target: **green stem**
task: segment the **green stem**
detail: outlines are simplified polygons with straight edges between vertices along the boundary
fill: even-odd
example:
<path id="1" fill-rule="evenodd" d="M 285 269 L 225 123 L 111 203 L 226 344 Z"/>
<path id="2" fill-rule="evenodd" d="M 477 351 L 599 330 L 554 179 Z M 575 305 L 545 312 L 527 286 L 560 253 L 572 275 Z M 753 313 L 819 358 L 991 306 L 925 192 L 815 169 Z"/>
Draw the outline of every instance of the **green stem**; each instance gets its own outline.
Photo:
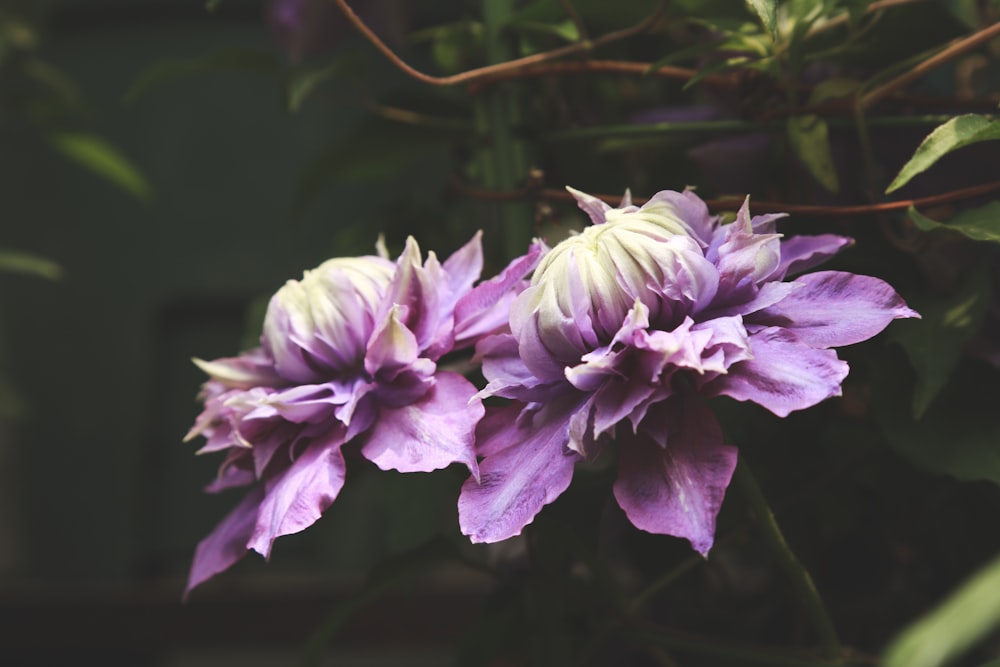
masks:
<path id="1" fill-rule="evenodd" d="M 832 621 L 811 576 L 788 545 L 767 502 L 748 467 L 741 459 L 735 471 L 734 482 L 756 516 L 765 538 L 773 554 L 802 599 L 806 611 L 820 640 L 825 657 L 831 660 L 839 659 L 844 653 Z"/>
<path id="2" fill-rule="evenodd" d="M 615 125 L 579 128 L 548 133 L 541 135 L 541 140 L 550 142 L 619 137 L 638 137 L 662 134 L 708 133 L 733 133 L 757 131 L 771 128 L 779 129 L 784 127 L 784 118 L 765 123 L 737 120 L 728 120 Z M 936 126 L 951 119 L 950 115 L 934 114 L 930 115 L 895 117 L 889 116 L 867 118 L 868 127 L 891 127 Z M 827 117 L 826 121 L 829 126 L 840 127 L 851 127 L 857 124 L 857 119 L 846 117 Z"/>
<path id="3" fill-rule="evenodd" d="M 518 120 L 519 111 L 513 89 L 508 86 L 498 85 L 486 91 L 477 105 L 477 129 L 483 125 L 491 140 L 490 156 L 492 163 L 495 186 L 505 190 L 515 189 L 526 172 L 525 145 L 512 134 L 511 127 Z M 502 28 L 513 12 L 512 0 L 483 0 L 482 5 L 486 54 L 490 64 L 505 62 L 510 59 L 510 51 L 501 34 Z M 526 251 L 531 237 L 531 207 L 523 202 L 501 204 L 499 213 L 503 231 L 503 251 L 507 258 L 522 254 Z"/>

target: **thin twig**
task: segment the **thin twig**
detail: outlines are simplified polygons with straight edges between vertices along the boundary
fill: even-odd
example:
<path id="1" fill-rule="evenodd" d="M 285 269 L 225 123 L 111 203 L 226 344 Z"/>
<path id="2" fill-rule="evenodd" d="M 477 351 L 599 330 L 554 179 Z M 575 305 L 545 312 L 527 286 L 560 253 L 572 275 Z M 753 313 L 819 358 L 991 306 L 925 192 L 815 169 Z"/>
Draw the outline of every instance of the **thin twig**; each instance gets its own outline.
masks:
<path id="1" fill-rule="evenodd" d="M 751 199 L 750 208 L 753 213 L 778 212 L 814 217 L 844 217 L 905 210 L 911 206 L 920 208 L 977 198 L 1000 190 L 1000 180 L 921 198 L 869 204 L 849 205 L 811 205 Z M 489 201 L 530 200 L 563 201 L 575 201 L 573 196 L 565 190 L 546 188 L 541 189 L 533 188 L 504 191 L 477 188 L 455 183 L 451 185 L 454 191 L 464 196 Z M 744 201 L 740 198 L 705 199 L 708 208 L 714 211 L 737 210 Z M 610 205 L 617 206 L 622 195 L 592 194 Z M 645 203 L 645 198 L 633 197 L 632 202 L 638 205 Z"/>
<path id="2" fill-rule="evenodd" d="M 332 0 L 340 9 L 357 30 L 397 67 L 415 79 L 432 85 L 449 86 L 472 82 L 535 64 L 586 51 L 590 51 L 606 44 L 624 39 L 645 31 L 659 20 L 664 8 L 662 1 L 656 11 L 638 24 L 606 34 L 596 39 L 578 42 L 567 46 L 501 63 L 489 65 L 444 77 L 439 77 L 426 74 L 412 67 L 389 48 L 353 10 L 345 0 Z"/>
<path id="3" fill-rule="evenodd" d="M 667 65 L 656 67 L 651 62 L 620 61 L 614 60 L 581 60 L 579 61 L 547 62 L 527 66 L 489 76 L 475 84 L 477 89 L 502 81 L 519 78 L 576 73 L 605 73 L 626 74 L 638 76 L 651 76 L 686 81 L 698 74 L 696 69 Z M 735 75 L 713 74 L 703 78 L 701 82 L 711 85 L 732 86 L 740 82 L 743 78 Z"/>
<path id="4" fill-rule="evenodd" d="M 1000 35 L 1000 21 L 991 26 L 953 42 L 937 54 L 921 62 L 904 73 L 864 95 L 858 102 L 860 109 L 866 109 L 893 92 L 905 86 L 936 68 L 983 43 L 987 42 Z"/>

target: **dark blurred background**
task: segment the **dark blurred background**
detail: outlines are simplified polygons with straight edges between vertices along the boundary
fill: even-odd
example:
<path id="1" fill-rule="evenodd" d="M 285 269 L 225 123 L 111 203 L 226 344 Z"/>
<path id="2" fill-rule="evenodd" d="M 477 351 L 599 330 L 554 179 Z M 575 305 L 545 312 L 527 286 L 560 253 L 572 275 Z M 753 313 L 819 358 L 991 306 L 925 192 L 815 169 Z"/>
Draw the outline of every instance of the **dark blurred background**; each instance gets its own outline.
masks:
<path id="1" fill-rule="evenodd" d="M 324 615 L 356 587 L 377 553 L 422 538 L 410 524 L 388 538 L 377 507 L 387 495 L 375 492 L 363 467 L 355 464 L 351 484 L 317 529 L 281 540 L 264 577 L 262 559 L 250 557 L 218 584 L 204 586 L 185 607 L 179 603 L 193 548 L 237 499 L 201 493 L 220 461 L 193 456 L 198 444 L 180 442 L 200 408 L 194 399 L 203 378 L 189 358 L 231 356 L 252 342 L 262 297 L 330 256 L 371 252 L 378 232 L 395 206 L 410 206 L 444 156 L 430 152 L 412 159 L 399 178 L 407 187 L 390 193 L 376 178 L 332 185 L 299 207 L 304 167 L 320 148 L 349 139 L 363 113 L 357 106 L 341 103 L 349 84 L 333 82 L 293 114 L 269 67 L 284 68 L 289 56 L 270 31 L 261 1 L 228 0 L 209 14 L 203 0 L 57 0 L 47 3 L 0 3 L 4 16 L 27 16 L 27 48 L 5 60 L 0 131 L 0 246 L 48 259 L 63 269 L 55 282 L 31 275 L 0 274 L 0 369 L 4 391 L 0 444 L 0 665 L 104 664 L 109 665 L 262 665 L 293 663 Z M 436 583 L 434 596 L 401 597 L 357 621 L 333 660 L 338 664 L 439 664 L 439 647 L 455 636 L 469 583 Z M 153 194 L 138 198 L 53 149 L 48 132 L 61 123 L 105 139 L 145 177 Z M 17 70 L 27 61 L 41 61 L 63 73 L 87 108 L 77 114 L 25 102 L 32 89 Z M 126 100 L 126 94 L 156 63 L 192 63 L 225 52 L 236 65 L 176 67 Z M 384 643 L 384 628 L 392 627 L 393 645 Z M 402 480 L 401 494 L 420 489 Z"/>

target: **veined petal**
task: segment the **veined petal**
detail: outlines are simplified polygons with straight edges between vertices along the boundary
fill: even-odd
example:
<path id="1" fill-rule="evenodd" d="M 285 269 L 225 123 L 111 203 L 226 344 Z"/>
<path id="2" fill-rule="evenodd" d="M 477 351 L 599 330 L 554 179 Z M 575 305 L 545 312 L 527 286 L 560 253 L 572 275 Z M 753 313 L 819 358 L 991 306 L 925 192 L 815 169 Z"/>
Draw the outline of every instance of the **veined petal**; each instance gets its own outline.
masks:
<path id="1" fill-rule="evenodd" d="M 382 407 L 373 425 L 365 435 L 362 454 L 383 470 L 393 469 L 402 472 L 427 472 L 446 467 L 452 463 L 462 463 L 468 467 L 474 478 L 479 477 L 474 448 L 475 428 L 485 411 L 476 395 L 476 388 L 459 374 L 442 371 L 438 373 L 433 388 L 417 402 L 397 408 Z"/>
<path id="2" fill-rule="evenodd" d="M 830 397 L 841 395 L 841 383 L 848 373 L 848 365 L 831 350 L 813 348 L 799 341 L 793 332 L 777 327 L 767 327 L 750 335 L 749 340 L 753 358 L 733 365 L 728 372 L 705 385 L 704 390 L 711 395 L 725 395 L 740 401 L 750 400 L 766 408 L 781 418 L 794 411 L 810 407 Z"/>
<path id="3" fill-rule="evenodd" d="M 389 311 L 404 306 L 397 313 L 404 326 L 411 331 L 420 349 L 425 349 L 434 341 L 442 317 L 441 302 L 451 299 L 447 276 L 432 252 L 429 256 L 425 267 L 421 265 L 421 252 L 415 239 L 411 236 L 407 240 L 404 250 L 398 259 L 396 272 L 387 290 L 385 300 L 376 318 L 376 322 L 384 322 L 389 315 Z"/>
<path id="4" fill-rule="evenodd" d="M 792 282 L 800 287 L 780 301 L 746 319 L 751 323 L 782 327 L 794 332 L 801 342 L 814 347 L 828 348 L 854 344 L 868 339 L 882 331 L 893 319 L 919 317 L 888 284 L 877 278 L 843 272 L 825 271 L 806 274 Z"/>
<path id="5" fill-rule="evenodd" d="M 263 498 L 263 488 L 259 486 L 249 492 L 243 499 L 215 528 L 211 533 L 198 544 L 195 553 L 184 594 L 185 599 L 194 588 L 215 575 L 227 569 L 244 557 L 248 551 L 248 543 L 256 522 L 259 506 Z"/>
<path id="6" fill-rule="evenodd" d="M 446 310 L 450 312 L 453 311 L 457 299 L 471 290 L 474 283 L 480 277 L 483 267 L 482 230 L 476 232 L 472 239 L 448 257 L 442 265 L 453 297 Z"/>
<path id="7" fill-rule="evenodd" d="M 774 279 L 781 279 L 788 275 L 799 273 L 814 267 L 824 262 L 854 242 L 852 238 L 829 234 L 812 236 L 808 235 L 794 236 L 783 240 L 781 244 L 781 261 L 774 275 Z"/>
<path id="8" fill-rule="evenodd" d="M 614 486 L 614 496 L 634 526 L 648 532 L 686 538 L 695 550 L 706 557 L 713 544 L 716 518 L 737 462 L 737 448 L 724 444 L 721 430 L 714 416 L 696 396 L 671 398 L 663 407 L 671 406 L 672 432 L 664 447 L 659 446 L 652 437 L 641 430 L 637 435 L 620 430 L 617 437 L 619 451 L 618 476 Z"/>
<path id="9" fill-rule="evenodd" d="M 252 534 L 247 546 L 268 558 L 274 541 L 278 537 L 299 532 L 313 524 L 336 498 L 344 483 L 345 465 L 340 447 L 343 443 L 344 429 L 333 429 L 325 438 L 317 438 L 307 446 L 285 471 L 268 480 Z"/>
<path id="10" fill-rule="evenodd" d="M 724 227 L 724 241 L 718 248 L 718 256 L 716 262 L 720 276 L 719 288 L 714 307 L 722 307 L 753 298 L 757 291 L 757 284 L 771 276 L 779 266 L 781 254 L 780 245 L 781 234 L 760 234 L 754 233 L 749 215 L 749 197 L 738 212 L 736 221 Z"/>
<path id="11" fill-rule="evenodd" d="M 391 306 L 371 336 L 365 356 L 365 370 L 373 376 L 379 375 L 391 380 L 402 370 L 414 363 L 419 355 L 419 348 L 417 339 L 413 332 L 403 324 L 402 320 L 405 315 L 405 307 L 397 303 Z"/>
<path id="12" fill-rule="evenodd" d="M 578 400 L 548 405 L 546 410 L 518 417 L 522 407 L 519 403 L 489 410 L 477 429 L 477 450 L 486 457 L 480 462 L 480 480 L 471 478 L 464 482 L 458 504 L 460 528 L 474 542 L 497 542 L 519 534 L 527 523 L 531 522 L 543 506 L 555 500 L 569 486 L 575 462 L 581 457 L 568 449 L 570 421 L 580 405 Z"/>

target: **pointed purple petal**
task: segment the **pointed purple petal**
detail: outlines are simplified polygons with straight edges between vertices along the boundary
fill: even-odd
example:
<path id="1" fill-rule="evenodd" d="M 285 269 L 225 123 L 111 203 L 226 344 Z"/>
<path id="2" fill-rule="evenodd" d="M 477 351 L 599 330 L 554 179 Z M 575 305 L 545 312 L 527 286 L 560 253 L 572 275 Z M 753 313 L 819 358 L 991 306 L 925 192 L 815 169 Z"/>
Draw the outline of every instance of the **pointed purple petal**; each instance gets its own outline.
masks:
<path id="1" fill-rule="evenodd" d="M 612 207 L 598 198 L 570 187 L 566 186 L 567 191 L 569 191 L 576 200 L 578 207 L 586 213 L 591 220 L 593 224 L 603 224 L 605 221 L 605 212 L 611 209 Z"/>
<path id="2" fill-rule="evenodd" d="M 794 411 L 810 407 L 830 397 L 841 395 L 841 383 L 848 373 L 848 365 L 839 359 L 833 350 L 815 349 L 799 341 L 793 332 L 777 327 L 769 327 L 751 334 L 749 341 L 753 358 L 733 365 L 728 373 L 705 385 L 704 390 L 711 395 L 725 395 L 740 401 L 753 401 L 782 418 Z"/>
<path id="3" fill-rule="evenodd" d="M 800 341 L 810 346 L 826 348 L 854 344 L 868 339 L 882 331 L 895 318 L 919 317 L 888 284 L 877 278 L 843 272 L 825 271 L 803 275 L 790 284 L 801 286 L 777 303 L 747 318 L 750 323 L 782 327 L 794 332 Z"/>
<path id="4" fill-rule="evenodd" d="M 483 268 L 482 231 L 477 231 L 471 240 L 452 254 L 443 264 L 443 269 L 447 275 L 453 298 L 451 306 L 454 306 L 454 300 L 467 293 L 480 275 Z"/>
<path id="5" fill-rule="evenodd" d="M 713 544 L 716 518 L 737 462 L 736 448 L 723 443 L 721 429 L 713 414 L 696 397 L 681 401 L 670 401 L 675 405 L 683 404 L 683 409 L 671 409 L 673 428 L 665 447 L 661 447 L 648 435 L 623 432 L 618 434 L 619 458 L 619 472 L 614 487 L 615 498 L 635 527 L 652 533 L 665 534 L 688 539 L 695 550 L 706 557 Z"/>
<path id="6" fill-rule="evenodd" d="M 458 504 L 461 531 L 474 542 L 497 542 L 519 534 L 527 523 L 531 522 L 543 506 L 555 500 L 570 484 L 575 463 L 580 457 L 566 447 L 570 437 L 569 428 L 571 419 L 580 406 L 579 400 L 550 404 L 545 410 L 519 417 L 522 405 L 514 404 L 489 411 L 477 430 L 477 449 L 486 456 L 480 463 L 480 480 L 468 479 L 463 485 Z"/>
<path id="7" fill-rule="evenodd" d="M 274 363 L 261 349 L 258 348 L 242 354 L 238 357 L 217 359 L 209 362 L 196 358 L 192 359 L 194 364 L 213 379 L 228 389 L 248 389 L 255 386 L 280 386 L 286 382 L 275 371 Z"/>
<path id="8" fill-rule="evenodd" d="M 481 337 L 499 331 L 508 326 L 510 305 L 513 300 L 525 286 L 524 279 L 536 266 L 547 249 L 542 242 L 536 241 L 531 247 L 528 253 L 510 262 L 505 269 L 496 276 L 482 283 L 460 298 L 455 307 L 455 347 L 460 348 L 474 343 Z"/>
<path id="9" fill-rule="evenodd" d="M 781 242 L 781 261 L 774 277 L 779 279 L 791 274 L 801 273 L 822 263 L 854 243 L 852 238 L 829 234 L 810 236 L 806 235 L 789 237 Z"/>
<path id="10" fill-rule="evenodd" d="M 478 474 L 474 446 L 475 426 L 483 416 L 484 410 L 474 385 L 458 374 L 442 371 L 437 374 L 435 386 L 417 402 L 398 408 L 381 408 L 378 417 L 365 437 L 362 454 L 383 470 L 393 469 L 402 472 L 427 472 L 445 467 L 456 462 L 466 465 L 475 478 Z"/>
<path id="11" fill-rule="evenodd" d="M 318 438 L 307 446 L 284 472 L 266 481 L 266 493 L 262 501 L 254 530 L 247 546 L 268 558 L 274 541 L 278 537 L 299 532 L 313 524 L 336 498 L 344 483 L 345 465 L 340 447 L 343 443 L 343 428 L 332 431 L 326 438 Z"/>
<path id="12" fill-rule="evenodd" d="M 780 234 L 758 234 L 753 231 L 749 211 L 749 197 L 738 212 L 736 221 L 724 227 L 724 240 L 717 250 L 718 254 L 715 260 L 720 276 L 720 282 L 716 302 L 721 308 L 736 302 L 752 299 L 757 293 L 756 286 L 775 272 L 780 262 Z"/>
<path id="13" fill-rule="evenodd" d="M 249 492 L 243 499 L 215 528 L 210 534 L 199 543 L 196 549 L 184 595 L 185 599 L 194 588 L 215 575 L 225 570 L 243 558 L 249 550 L 247 544 L 253 531 L 257 516 L 259 506 L 263 498 L 263 487 L 259 486 Z"/>

